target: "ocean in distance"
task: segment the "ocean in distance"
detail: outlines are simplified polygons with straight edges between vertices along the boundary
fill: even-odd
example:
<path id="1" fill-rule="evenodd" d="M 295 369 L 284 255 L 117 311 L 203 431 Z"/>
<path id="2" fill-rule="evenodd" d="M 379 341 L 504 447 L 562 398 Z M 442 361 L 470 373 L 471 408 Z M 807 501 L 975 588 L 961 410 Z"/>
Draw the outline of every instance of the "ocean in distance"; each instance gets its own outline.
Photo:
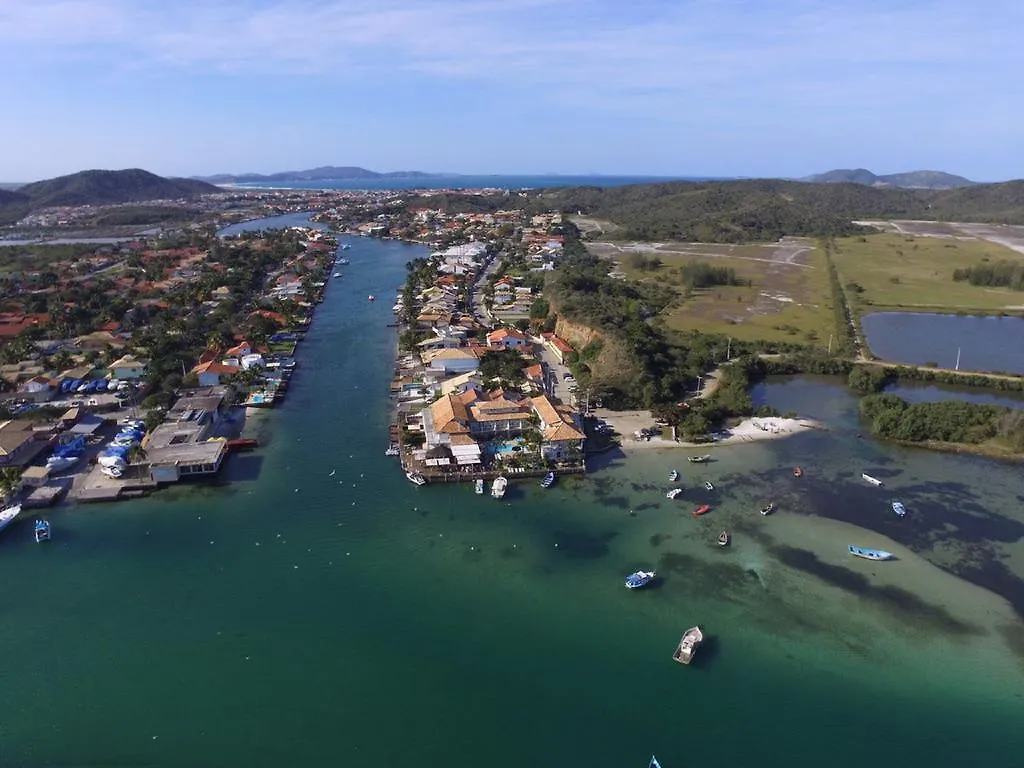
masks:
<path id="1" fill-rule="evenodd" d="M 676 181 L 722 181 L 727 179 L 708 177 L 675 177 L 579 175 L 427 175 L 419 177 L 387 177 L 383 178 L 292 181 L 247 182 L 229 186 L 243 188 L 333 190 L 394 190 L 417 189 L 526 189 L 550 188 L 570 186 L 593 186 L 604 187 Z"/>
<path id="2" fill-rule="evenodd" d="M 354 237 L 342 278 L 332 281 L 299 354 L 300 365 L 284 405 L 246 425 L 263 443 L 258 452 L 229 458 L 221 484 L 171 489 L 141 501 L 57 509 L 51 547 L 34 545 L 28 523 L 8 530 L 0 541 L 2 722 L 1 765 L 469 767 L 582 766 L 605 768 L 643 767 L 653 752 L 665 767 L 921 767 L 962 763 L 1017 764 L 1023 747 L 1024 631 L 1017 592 L 1024 566 L 1019 468 L 977 458 L 909 451 L 857 438 L 856 401 L 833 379 L 779 379 L 758 387 L 755 398 L 826 421 L 830 431 L 715 450 L 715 462 L 694 470 L 677 451 L 654 451 L 596 459 L 586 479 L 565 479 L 545 493 L 532 482 L 514 483 L 504 502 L 476 496 L 469 486 L 415 488 L 385 456 L 395 336 L 388 300 L 421 247 Z M 689 669 L 669 658 L 682 630 L 699 622 L 711 638 Z M 657 568 L 660 578 L 649 590 L 632 593 L 622 587 L 624 575 L 641 566 Z M 846 556 L 847 543 L 889 549 L 899 560 L 873 564 Z M 715 480 L 714 512 L 697 520 L 689 515 L 704 479 Z M 665 500 L 668 471 L 684 472 L 685 501 Z M 722 551 L 713 540 L 724 527 L 734 532 L 734 545 Z M 879 490 L 858 480 L 863 468 L 887 481 Z M 902 521 L 887 508 L 895 493 L 908 505 Z M 756 507 L 770 497 L 780 508 L 764 519 Z M 808 470 L 799 482 L 789 472 L 795 463 Z"/>

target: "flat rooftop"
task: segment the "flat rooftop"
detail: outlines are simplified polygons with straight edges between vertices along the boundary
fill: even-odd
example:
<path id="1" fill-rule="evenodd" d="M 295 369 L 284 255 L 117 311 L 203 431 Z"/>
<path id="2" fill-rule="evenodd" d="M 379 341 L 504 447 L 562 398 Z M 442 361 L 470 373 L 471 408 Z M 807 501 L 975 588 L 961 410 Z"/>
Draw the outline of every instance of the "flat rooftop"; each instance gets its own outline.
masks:
<path id="1" fill-rule="evenodd" d="M 194 442 L 170 445 L 156 449 L 147 449 L 147 459 L 151 465 L 163 465 L 172 464 L 185 465 L 218 464 L 228 447 L 225 440 L 211 440 L 200 442 Z"/>

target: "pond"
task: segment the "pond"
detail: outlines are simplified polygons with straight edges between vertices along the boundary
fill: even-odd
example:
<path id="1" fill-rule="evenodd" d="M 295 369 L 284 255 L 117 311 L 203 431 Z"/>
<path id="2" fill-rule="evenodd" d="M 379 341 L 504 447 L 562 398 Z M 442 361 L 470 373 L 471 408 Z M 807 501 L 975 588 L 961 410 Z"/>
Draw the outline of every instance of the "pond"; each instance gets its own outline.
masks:
<path id="1" fill-rule="evenodd" d="M 883 360 L 914 365 L 934 363 L 943 368 L 955 368 L 959 354 L 959 371 L 1024 373 L 1024 318 L 895 312 L 880 312 L 866 315 L 860 320 L 867 343 L 872 353 Z"/>

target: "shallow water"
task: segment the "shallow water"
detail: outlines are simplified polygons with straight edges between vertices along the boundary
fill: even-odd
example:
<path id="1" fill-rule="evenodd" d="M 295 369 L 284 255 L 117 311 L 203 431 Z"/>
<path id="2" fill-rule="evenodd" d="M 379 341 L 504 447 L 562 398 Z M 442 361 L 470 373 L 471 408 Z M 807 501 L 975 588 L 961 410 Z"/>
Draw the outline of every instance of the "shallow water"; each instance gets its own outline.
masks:
<path id="1" fill-rule="evenodd" d="M 0 542 L 0 596 L 4 764 L 251 766 L 307 765 L 404 766 L 644 765 L 653 751 L 666 768 L 688 765 L 931 766 L 985 757 L 994 765 L 1011 765 L 1019 756 L 1024 669 L 1020 619 L 1006 599 L 969 582 L 1004 564 L 1002 593 L 1020 579 L 1020 485 L 1016 469 L 983 460 L 902 450 L 857 438 L 856 403 L 840 385 L 804 378 L 760 386 L 756 398 L 824 420 L 831 431 L 715 450 L 715 462 L 695 469 L 674 451 L 600 457 L 586 479 L 565 478 L 545 493 L 533 481 L 513 483 L 504 502 L 475 496 L 470 486 L 413 488 L 384 454 L 394 335 L 388 303 L 364 301 L 397 287 L 418 248 L 358 239 L 343 278 L 333 282 L 299 354 L 300 366 L 284 406 L 246 424 L 265 443 L 256 453 L 231 457 L 220 486 L 170 490 L 143 501 L 56 510 L 52 546 L 32 544 L 30 526 L 15 527 Z M 683 629 L 699 621 L 711 638 L 691 669 L 669 659 Z M 901 559 L 884 565 L 849 559 L 847 543 L 890 547 Z M 639 566 L 656 567 L 660 577 L 648 590 L 628 592 L 621 579 Z M 673 466 L 683 472 L 686 495 L 675 504 L 663 498 Z M 887 481 L 883 490 L 862 484 L 858 474 L 865 468 Z M 734 546 L 720 549 L 713 541 L 723 527 L 733 531 Z M 887 506 L 894 493 L 909 506 L 902 521 Z M 688 510 L 707 499 L 716 508 L 698 520 Z M 769 497 L 781 508 L 766 519 L 756 509 Z M 808 471 L 799 481 L 790 472 L 796 462 Z M 698 485 L 706 478 L 717 484 L 711 495 Z"/>

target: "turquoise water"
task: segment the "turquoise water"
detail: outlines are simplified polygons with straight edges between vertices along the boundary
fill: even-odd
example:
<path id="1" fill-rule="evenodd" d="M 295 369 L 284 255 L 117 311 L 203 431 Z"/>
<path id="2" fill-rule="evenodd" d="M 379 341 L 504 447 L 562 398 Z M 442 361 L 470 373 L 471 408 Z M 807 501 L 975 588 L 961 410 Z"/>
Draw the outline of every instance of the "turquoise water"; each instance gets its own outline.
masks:
<path id="1" fill-rule="evenodd" d="M 298 357 L 300 364 L 282 407 L 252 417 L 246 431 L 262 439 L 258 452 L 230 457 L 220 485 L 170 489 L 143 501 L 55 510 L 52 546 L 35 546 L 28 523 L 8 531 L 0 542 L 2 726 L 2 765 L 282 766 L 643 766 L 653 751 L 666 768 L 685 766 L 931 766 L 978 760 L 1009 766 L 1020 758 L 1024 681 L 1020 619 L 1003 599 L 948 574 L 966 563 L 1003 562 L 1020 581 L 1019 470 L 979 460 L 903 451 L 856 438 L 856 402 L 829 381 L 793 380 L 759 388 L 757 398 L 827 419 L 832 431 L 715 451 L 715 462 L 693 469 L 673 453 L 602 457 L 585 479 L 567 478 L 545 493 L 532 482 L 513 483 L 504 502 L 474 495 L 472 486 L 415 488 L 386 457 L 389 387 L 395 340 L 388 303 L 364 300 L 397 288 L 417 247 L 355 239 L 344 281 L 332 281 Z M 891 536 L 901 560 L 876 577 L 879 565 L 848 561 L 842 553 L 850 536 L 869 547 Z M 861 465 L 880 468 L 910 509 L 904 522 L 885 514 L 885 496 L 857 483 Z M 668 658 L 683 629 L 699 621 L 712 638 L 690 669 Z M 715 511 L 697 521 L 687 513 L 707 477 L 716 480 Z M 660 579 L 636 594 L 621 587 L 625 573 L 655 566 Z M 667 471 L 675 465 L 684 472 L 685 501 L 676 506 L 664 498 Z M 781 507 L 770 519 L 757 516 L 755 504 L 769 494 Z M 728 551 L 713 546 L 719 528 L 735 534 Z M 788 467 L 806 464 L 806 483 L 795 485 Z M 903 590 L 880 582 L 894 573 Z M 989 586 L 1012 595 L 1011 581 Z"/>

